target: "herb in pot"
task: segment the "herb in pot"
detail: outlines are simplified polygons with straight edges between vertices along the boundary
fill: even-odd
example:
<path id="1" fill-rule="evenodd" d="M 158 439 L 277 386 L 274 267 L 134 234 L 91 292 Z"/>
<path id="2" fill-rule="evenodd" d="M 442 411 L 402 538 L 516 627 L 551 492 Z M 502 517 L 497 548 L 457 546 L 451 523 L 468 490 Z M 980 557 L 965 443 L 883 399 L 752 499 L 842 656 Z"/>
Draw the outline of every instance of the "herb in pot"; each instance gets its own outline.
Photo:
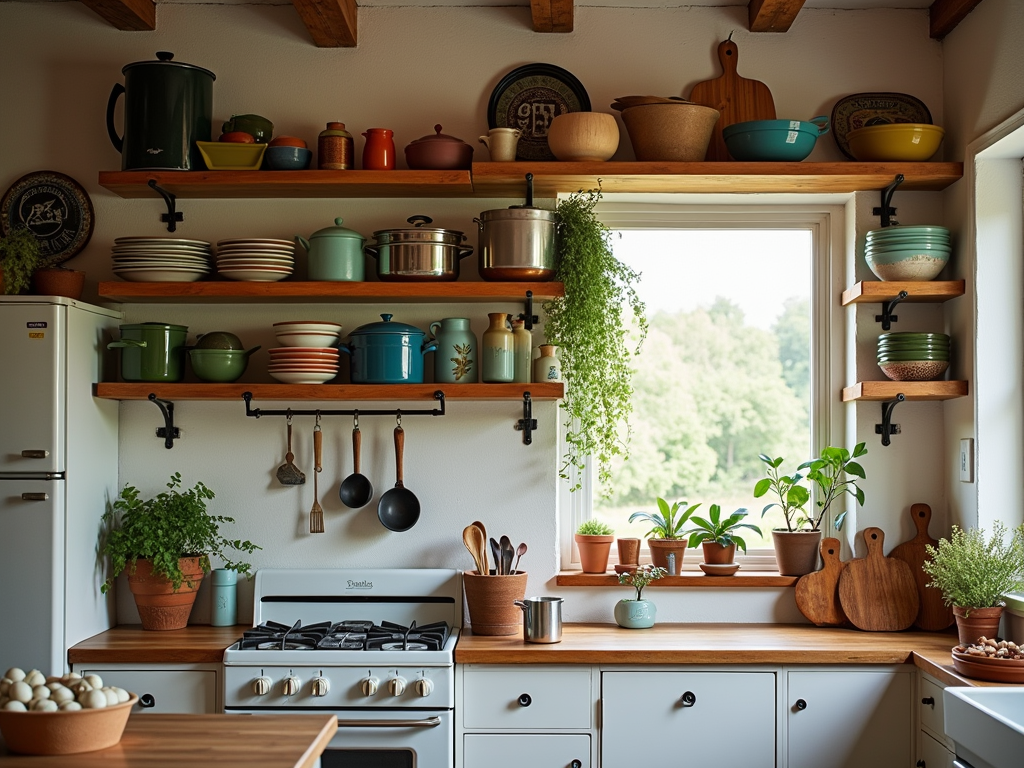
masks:
<path id="1" fill-rule="evenodd" d="M 32 277 L 40 262 L 40 245 L 38 239 L 24 226 L 14 227 L 6 236 L 0 238 L 0 268 L 3 272 L 2 281 L 4 294 L 13 295 L 25 293 L 30 286 Z"/>

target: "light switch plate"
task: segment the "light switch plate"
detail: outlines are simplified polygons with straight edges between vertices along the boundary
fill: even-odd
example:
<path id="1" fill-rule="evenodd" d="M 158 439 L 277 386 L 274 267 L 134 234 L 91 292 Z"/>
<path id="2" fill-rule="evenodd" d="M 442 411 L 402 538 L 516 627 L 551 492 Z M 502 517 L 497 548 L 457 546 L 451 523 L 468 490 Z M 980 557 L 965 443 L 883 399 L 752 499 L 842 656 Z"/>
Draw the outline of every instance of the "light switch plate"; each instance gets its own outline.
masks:
<path id="1" fill-rule="evenodd" d="M 964 438 L 960 440 L 960 481 L 966 483 L 974 483 L 974 442 L 973 438 Z"/>

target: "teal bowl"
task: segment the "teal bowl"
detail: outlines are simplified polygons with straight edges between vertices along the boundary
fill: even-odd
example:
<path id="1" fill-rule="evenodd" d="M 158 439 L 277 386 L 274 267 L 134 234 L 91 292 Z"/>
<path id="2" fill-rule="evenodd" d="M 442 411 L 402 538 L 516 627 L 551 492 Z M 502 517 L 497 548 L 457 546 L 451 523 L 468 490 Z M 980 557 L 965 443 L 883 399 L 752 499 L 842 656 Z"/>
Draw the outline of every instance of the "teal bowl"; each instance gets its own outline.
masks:
<path id="1" fill-rule="evenodd" d="M 820 116 L 808 121 L 784 120 L 763 120 L 737 123 L 722 128 L 722 136 L 732 157 L 738 161 L 797 162 L 804 160 L 814 148 L 817 138 L 829 131 L 828 118 Z"/>
<path id="2" fill-rule="evenodd" d="M 263 163 L 264 167 L 269 170 L 304 170 L 309 168 L 313 152 L 307 148 L 288 146 L 268 146 L 264 154 Z"/>
<path id="3" fill-rule="evenodd" d="M 908 281 L 913 282 L 934 280 L 947 264 L 950 254 L 942 250 L 908 249 L 878 253 L 874 252 L 865 252 L 865 262 L 873 274 L 881 281 Z"/>

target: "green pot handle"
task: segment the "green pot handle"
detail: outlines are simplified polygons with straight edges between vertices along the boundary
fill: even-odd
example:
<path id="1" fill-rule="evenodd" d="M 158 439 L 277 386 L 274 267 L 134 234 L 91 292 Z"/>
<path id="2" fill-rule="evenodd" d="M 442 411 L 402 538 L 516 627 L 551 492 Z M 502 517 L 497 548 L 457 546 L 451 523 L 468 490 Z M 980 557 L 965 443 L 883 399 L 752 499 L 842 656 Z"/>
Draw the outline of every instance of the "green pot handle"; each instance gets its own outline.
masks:
<path id="1" fill-rule="evenodd" d="M 107 348 L 109 349 L 135 347 L 147 348 L 147 342 L 138 340 L 122 339 L 119 341 L 115 341 L 108 343 Z"/>
<path id="2" fill-rule="evenodd" d="M 829 122 L 829 118 L 826 116 L 817 116 L 807 121 L 818 127 L 818 135 L 819 137 L 828 133 L 830 129 Z"/>

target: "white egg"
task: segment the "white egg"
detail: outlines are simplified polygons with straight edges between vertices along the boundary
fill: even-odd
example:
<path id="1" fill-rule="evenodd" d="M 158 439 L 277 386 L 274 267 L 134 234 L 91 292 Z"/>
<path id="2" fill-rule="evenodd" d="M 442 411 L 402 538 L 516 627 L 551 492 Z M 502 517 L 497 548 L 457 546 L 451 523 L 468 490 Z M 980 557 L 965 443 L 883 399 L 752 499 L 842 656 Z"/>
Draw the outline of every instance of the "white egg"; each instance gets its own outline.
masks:
<path id="1" fill-rule="evenodd" d="M 18 701 L 14 700 L 9 700 L 3 707 L 4 710 L 9 711 L 20 711 L 22 712 L 27 711 L 27 708 L 23 702 Z"/>
<path id="2" fill-rule="evenodd" d="M 53 690 L 50 699 L 60 704 L 75 700 L 74 693 L 62 685 L 61 687 Z"/>
<path id="3" fill-rule="evenodd" d="M 11 685 L 8 692 L 9 697 L 14 701 L 23 702 L 29 702 L 32 698 L 32 687 L 22 680 L 19 680 Z"/>
<path id="4" fill-rule="evenodd" d="M 75 672 L 71 672 L 64 676 L 68 682 L 81 679 L 81 675 Z"/>
<path id="5" fill-rule="evenodd" d="M 102 690 L 92 689 L 94 690 L 87 691 L 84 695 L 80 695 L 78 701 L 85 709 L 94 709 L 105 708 L 107 705 L 107 698 L 105 694 Z"/>
<path id="6" fill-rule="evenodd" d="M 0 696 L 4 696 L 6 695 L 10 685 L 12 684 L 12 681 L 4 677 L 0 682 Z"/>
<path id="7" fill-rule="evenodd" d="M 27 674 L 24 679 L 25 682 L 34 687 L 40 685 L 44 685 L 46 682 L 46 677 L 38 670 L 34 669 Z"/>
<path id="8" fill-rule="evenodd" d="M 88 675 L 83 678 L 90 686 L 95 689 L 99 689 L 104 687 L 103 681 L 99 675 L 91 674 L 93 675 Z"/>
<path id="9" fill-rule="evenodd" d="M 68 701 L 59 705 L 59 711 L 78 711 L 82 709 L 82 706 L 76 701 Z"/>
<path id="10" fill-rule="evenodd" d="M 106 695 L 106 704 L 108 707 L 117 705 L 119 702 L 117 694 L 113 689 L 109 688 L 105 688 L 101 690 Z"/>
<path id="11" fill-rule="evenodd" d="M 77 694 L 80 694 L 89 691 L 93 689 L 86 681 L 82 680 L 72 682 L 68 687 Z"/>
<path id="12" fill-rule="evenodd" d="M 32 711 L 45 712 L 52 712 L 57 711 L 59 707 L 57 703 L 51 700 L 48 699 L 44 700 L 40 700 L 33 703 Z"/>
<path id="13" fill-rule="evenodd" d="M 130 699 L 130 695 L 125 689 L 114 687 L 113 689 L 117 696 L 118 703 L 125 703 Z"/>
<path id="14" fill-rule="evenodd" d="M 26 677 L 25 672 L 19 668 L 11 668 L 5 673 L 4 677 L 8 679 L 13 682 L 21 681 Z"/>
<path id="15" fill-rule="evenodd" d="M 51 696 L 51 690 L 45 685 L 37 685 L 32 690 L 32 700 L 48 700 Z"/>

